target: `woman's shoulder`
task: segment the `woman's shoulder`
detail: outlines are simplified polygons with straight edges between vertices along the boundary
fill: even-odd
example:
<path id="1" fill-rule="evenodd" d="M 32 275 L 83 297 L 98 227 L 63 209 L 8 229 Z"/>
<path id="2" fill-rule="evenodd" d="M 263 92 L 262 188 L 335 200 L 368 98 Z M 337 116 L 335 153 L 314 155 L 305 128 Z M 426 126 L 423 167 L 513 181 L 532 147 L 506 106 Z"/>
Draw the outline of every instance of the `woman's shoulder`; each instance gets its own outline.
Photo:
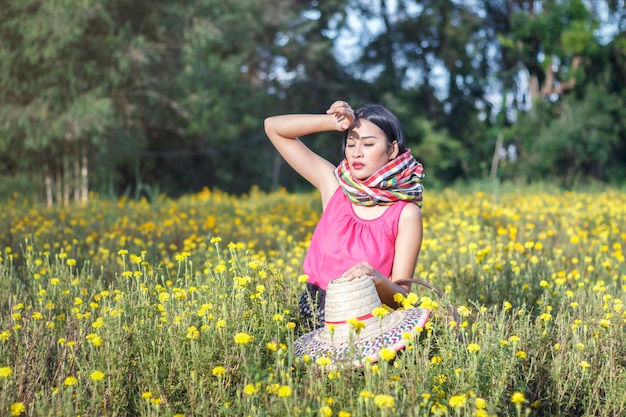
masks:
<path id="1" fill-rule="evenodd" d="M 400 215 L 400 222 L 405 222 L 410 223 L 417 222 L 421 222 L 422 218 L 421 208 L 417 204 L 413 202 L 407 202 L 402 209 Z"/>

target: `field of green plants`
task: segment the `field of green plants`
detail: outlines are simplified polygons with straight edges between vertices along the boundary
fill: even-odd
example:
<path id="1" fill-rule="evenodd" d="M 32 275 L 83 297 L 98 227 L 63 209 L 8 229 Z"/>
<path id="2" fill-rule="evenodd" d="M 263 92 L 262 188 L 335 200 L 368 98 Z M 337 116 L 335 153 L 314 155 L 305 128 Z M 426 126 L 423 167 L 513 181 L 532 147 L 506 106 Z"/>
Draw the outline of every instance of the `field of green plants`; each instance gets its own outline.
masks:
<path id="1" fill-rule="evenodd" d="M 16 197 L 2 204 L 0 222 L 0 415 L 25 416 L 440 416 L 618 416 L 626 414 L 626 262 L 626 193 L 613 189 L 574 192 L 528 189 L 513 191 L 426 190 L 423 209 L 425 237 L 415 276 L 444 290 L 444 300 L 426 288 L 414 286 L 405 304 L 431 308 L 431 319 L 425 330 L 410 336 L 409 348 L 360 369 L 336 369 L 292 357 L 292 343 L 302 331 L 296 302 L 304 286 L 301 264 L 321 207 L 316 194 L 265 193 L 256 190 L 239 197 L 209 190 L 177 199 L 159 197 L 154 201 L 106 200 L 94 195 L 86 206 L 44 208 Z M 452 302 L 462 319 L 455 323 L 445 307 Z"/>

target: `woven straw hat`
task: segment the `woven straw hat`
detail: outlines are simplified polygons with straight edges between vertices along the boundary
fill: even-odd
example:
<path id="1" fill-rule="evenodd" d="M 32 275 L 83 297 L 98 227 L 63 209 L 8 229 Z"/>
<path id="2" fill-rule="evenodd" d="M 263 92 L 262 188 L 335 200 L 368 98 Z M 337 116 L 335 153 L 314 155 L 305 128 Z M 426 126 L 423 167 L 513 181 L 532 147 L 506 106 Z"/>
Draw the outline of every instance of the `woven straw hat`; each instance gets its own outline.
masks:
<path id="1" fill-rule="evenodd" d="M 429 310 L 422 308 L 416 308 L 404 310 L 395 310 L 384 316 L 376 316 L 372 314 L 376 308 L 383 307 L 372 279 L 368 276 L 364 276 L 350 281 L 343 278 L 339 278 L 330 282 L 327 289 L 325 308 L 325 326 L 303 335 L 294 342 L 294 352 L 297 357 L 310 356 L 314 361 L 321 357 L 328 357 L 334 365 L 344 363 L 353 366 L 361 366 L 366 362 L 376 362 L 379 358 L 378 354 L 383 347 L 397 351 L 403 349 L 407 343 L 406 333 L 413 334 L 416 329 L 424 327 L 429 317 Z M 357 319 L 360 330 L 356 331 L 353 319 Z"/>

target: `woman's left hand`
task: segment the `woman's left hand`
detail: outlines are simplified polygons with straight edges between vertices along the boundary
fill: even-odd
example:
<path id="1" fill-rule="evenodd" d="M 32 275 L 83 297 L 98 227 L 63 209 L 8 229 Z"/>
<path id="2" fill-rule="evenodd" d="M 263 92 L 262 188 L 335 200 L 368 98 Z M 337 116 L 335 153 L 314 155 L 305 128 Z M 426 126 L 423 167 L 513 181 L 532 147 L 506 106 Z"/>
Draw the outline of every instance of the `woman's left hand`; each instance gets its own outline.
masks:
<path id="1" fill-rule="evenodd" d="M 374 282 L 378 279 L 386 279 L 383 274 L 378 271 L 371 266 L 368 262 L 362 262 L 355 265 L 350 268 L 342 274 L 342 277 L 347 279 L 349 281 L 362 276 L 365 275 L 371 276 Z"/>

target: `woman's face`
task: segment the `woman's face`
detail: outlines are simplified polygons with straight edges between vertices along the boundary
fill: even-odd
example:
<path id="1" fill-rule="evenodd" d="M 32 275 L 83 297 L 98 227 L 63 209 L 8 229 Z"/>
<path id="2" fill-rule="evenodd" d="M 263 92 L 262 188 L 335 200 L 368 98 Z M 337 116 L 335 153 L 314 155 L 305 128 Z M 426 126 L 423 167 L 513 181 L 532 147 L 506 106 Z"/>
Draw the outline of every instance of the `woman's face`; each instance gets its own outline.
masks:
<path id="1" fill-rule="evenodd" d="M 366 120 L 358 120 L 351 130 L 347 138 L 345 154 L 351 173 L 356 179 L 363 180 L 370 176 L 389 161 L 397 156 L 398 152 L 398 146 L 395 140 L 390 147 L 387 143 L 387 138 L 381 129 L 373 123 Z"/>

